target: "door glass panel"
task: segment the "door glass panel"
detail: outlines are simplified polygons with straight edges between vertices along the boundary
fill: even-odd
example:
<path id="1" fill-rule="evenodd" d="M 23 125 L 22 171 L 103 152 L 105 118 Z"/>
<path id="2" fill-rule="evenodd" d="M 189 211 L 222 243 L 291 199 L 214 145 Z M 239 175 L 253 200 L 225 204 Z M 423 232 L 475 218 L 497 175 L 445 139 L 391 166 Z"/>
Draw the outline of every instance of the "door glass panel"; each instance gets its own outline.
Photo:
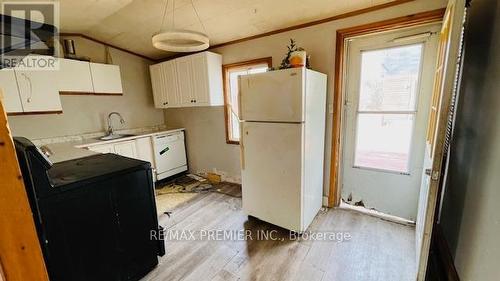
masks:
<path id="1" fill-rule="evenodd" d="M 361 54 L 361 69 L 359 111 L 396 111 L 415 110 L 418 90 L 418 84 L 423 44 L 410 45 L 377 50 L 363 51 Z"/>
<path id="2" fill-rule="evenodd" d="M 414 118 L 414 114 L 383 114 L 361 113 L 358 116 L 356 137 L 355 156 L 354 166 L 406 173 L 409 171 L 410 150 L 411 146 Z"/>

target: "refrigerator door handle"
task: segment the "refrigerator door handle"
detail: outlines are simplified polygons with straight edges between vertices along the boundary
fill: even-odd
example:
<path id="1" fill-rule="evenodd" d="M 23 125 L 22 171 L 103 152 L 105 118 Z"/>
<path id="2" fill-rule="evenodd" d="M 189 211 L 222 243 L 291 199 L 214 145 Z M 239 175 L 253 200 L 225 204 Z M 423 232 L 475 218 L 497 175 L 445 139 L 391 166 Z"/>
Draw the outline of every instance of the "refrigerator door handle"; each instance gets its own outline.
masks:
<path id="1" fill-rule="evenodd" d="M 241 170 L 244 170 L 245 168 L 245 161 L 244 144 L 244 135 L 243 122 L 240 122 L 240 162 Z"/>

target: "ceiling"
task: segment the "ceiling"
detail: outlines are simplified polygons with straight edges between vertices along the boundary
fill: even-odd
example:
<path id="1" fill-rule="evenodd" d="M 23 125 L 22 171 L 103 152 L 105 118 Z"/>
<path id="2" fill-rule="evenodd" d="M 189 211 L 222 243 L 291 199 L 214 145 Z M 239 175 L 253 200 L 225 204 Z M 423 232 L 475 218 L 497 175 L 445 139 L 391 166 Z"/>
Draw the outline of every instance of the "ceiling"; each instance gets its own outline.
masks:
<path id="1" fill-rule="evenodd" d="M 173 27 L 183 29 L 189 29 L 204 32 L 209 36 L 211 46 L 222 43 L 291 26 L 393 1 L 393 0 L 248 0 L 191 0 L 146 0 L 60 0 L 61 31 L 68 33 L 81 33 L 113 45 L 156 59 L 163 58 L 173 54 L 152 48 L 151 37 L 160 30 L 164 30 Z M 196 15 L 193 4 L 200 17 L 202 25 Z M 168 7 L 163 18 L 166 2 L 168 1 Z"/>

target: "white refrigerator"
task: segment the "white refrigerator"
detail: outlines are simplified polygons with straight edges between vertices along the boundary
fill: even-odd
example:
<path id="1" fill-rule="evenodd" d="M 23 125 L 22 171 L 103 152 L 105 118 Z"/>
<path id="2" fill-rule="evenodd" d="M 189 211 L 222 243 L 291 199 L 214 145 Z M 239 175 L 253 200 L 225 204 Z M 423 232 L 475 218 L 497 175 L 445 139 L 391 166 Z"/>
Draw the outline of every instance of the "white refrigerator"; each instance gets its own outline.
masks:
<path id="1" fill-rule="evenodd" d="M 306 230 L 322 206 L 324 159 L 327 75 L 303 68 L 295 68 L 241 76 L 239 77 L 239 116 L 241 123 L 240 147 L 241 151 L 242 197 L 243 210 L 249 215 L 278 226 L 301 233 Z"/>

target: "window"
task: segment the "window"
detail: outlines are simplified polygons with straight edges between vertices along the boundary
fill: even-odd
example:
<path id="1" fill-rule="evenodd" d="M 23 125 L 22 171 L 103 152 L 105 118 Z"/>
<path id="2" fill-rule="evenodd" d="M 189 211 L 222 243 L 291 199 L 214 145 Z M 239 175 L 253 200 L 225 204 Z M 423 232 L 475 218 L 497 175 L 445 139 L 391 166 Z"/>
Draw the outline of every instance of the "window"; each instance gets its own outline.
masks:
<path id="1" fill-rule="evenodd" d="M 418 88 L 423 48 L 422 44 L 410 45 L 362 52 L 361 59 L 361 76 L 359 101 L 357 113 L 357 122 L 355 156 L 354 166 L 405 173 L 409 173 L 409 164 L 415 118 L 417 111 Z"/>
<path id="2" fill-rule="evenodd" d="M 225 113 L 226 131 L 226 142 L 230 144 L 239 144 L 240 134 L 240 129 L 238 115 L 238 76 L 242 75 L 266 72 L 268 68 L 272 66 L 272 57 L 257 59 L 243 62 L 225 65 L 223 66 L 224 88 Z"/>

